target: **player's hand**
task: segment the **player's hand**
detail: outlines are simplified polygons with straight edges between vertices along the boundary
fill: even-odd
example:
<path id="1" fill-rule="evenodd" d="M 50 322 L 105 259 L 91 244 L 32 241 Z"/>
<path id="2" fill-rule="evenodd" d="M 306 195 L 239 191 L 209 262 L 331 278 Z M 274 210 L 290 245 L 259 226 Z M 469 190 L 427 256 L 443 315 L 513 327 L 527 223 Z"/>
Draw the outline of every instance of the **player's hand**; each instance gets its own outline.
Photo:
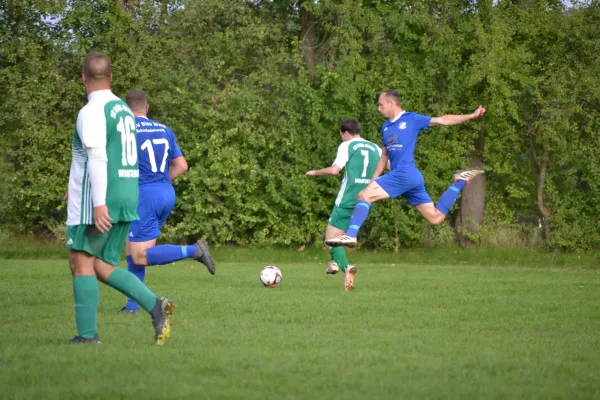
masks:
<path id="1" fill-rule="evenodd" d="M 94 219 L 96 228 L 102 233 L 109 231 L 112 227 L 111 223 L 112 219 L 109 215 L 107 205 L 102 205 L 100 206 L 94 207 Z"/>
<path id="2" fill-rule="evenodd" d="M 307 178 L 311 176 L 312 176 L 316 175 L 314 174 L 314 170 L 312 170 L 307 172 L 306 171 L 305 175 Z"/>
<path id="3" fill-rule="evenodd" d="M 486 111 L 486 110 L 481 104 L 476 111 L 472 114 L 473 118 L 471 119 L 477 119 L 484 115 Z"/>
<path id="4" fill-rule="evenodd" d="M 65 201 L 63 202 L 68 202 L 68 191 L 67 191 L 64 196 L 63 200 Z"/>

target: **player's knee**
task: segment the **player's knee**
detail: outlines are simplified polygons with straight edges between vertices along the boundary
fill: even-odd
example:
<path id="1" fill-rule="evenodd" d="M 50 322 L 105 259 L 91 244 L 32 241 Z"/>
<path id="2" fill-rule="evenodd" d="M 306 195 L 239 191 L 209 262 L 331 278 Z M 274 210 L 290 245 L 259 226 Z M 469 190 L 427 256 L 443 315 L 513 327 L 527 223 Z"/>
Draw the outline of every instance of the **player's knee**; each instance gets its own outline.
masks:
<path id="1" fill-rule="evenodd" d="M 69 267 L 73 275 L 75 275 L 76 269 L 76 262 L 74 258 L 75 257 L 70 254 L 69 253 L 68 260 Z"/>
<path id="2" fill-rule="evenodd" d="M 69 267 L 73 275 L 76 275 L 77 269 L 76 264 L 69 259 Z"/>
<path id="3" fill-rule="evenodd" d="M 146 266 L 147 264 L 147 259 L 145 253 L 145 251 L 141 252 L 142 251 L 137 251 L 132 254 L 132 259 L 135 265 L 142 266 Z"/>
<path id="4" fill-rule="evenodd" d="M 445 215 L 443 214 L 439 214 L 441 215 L 436 215 L 428 219 L 428 222 L 432 225 L 436 226 L 441 224 L 444 220 L 445 219 Z"/>
<path id="5" fill-rule="evenodd" d="M 77 251 L 70 251 L 68 257 L 69 267 L 71 271 L 74 276 L 82 276 L 93 275 L 94 273 L 93 257 L 90 255 L 84 257 L 84 253 Z"/>
<path id="6" fill-rule="evenodd" d="M 357 199 L 359 201 L 364 201 L 368 199 L 368 193 L 366 189 L 365 189 L 360 192 L 359 193 Z"/>

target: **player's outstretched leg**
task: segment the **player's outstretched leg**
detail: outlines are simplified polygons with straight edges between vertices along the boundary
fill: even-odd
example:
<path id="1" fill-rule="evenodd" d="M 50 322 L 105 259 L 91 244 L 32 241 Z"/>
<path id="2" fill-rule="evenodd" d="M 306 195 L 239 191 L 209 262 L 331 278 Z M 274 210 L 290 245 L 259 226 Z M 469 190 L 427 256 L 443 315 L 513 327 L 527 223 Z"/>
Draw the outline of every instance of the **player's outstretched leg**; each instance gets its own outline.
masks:
<path id="1" fill-rule="evenodd" d="M 148 249 L 145 254 L 148 266 L 163 265 L 173 263 L 173 262 L 188 258 L 192 258 L 206 265 L 209 272 L 213 275 L 215 274 L 215 264 L 208 250 L 208 243 L 204 240 L 199 240 L 194 245 L 186 246 L 170 245 L 168 244 L 155 246 Z"/>
<path id="2" fill-rule="evenodd" d="M 345 286 L 344 290 L 346 291 L 350 291 L 354 290 L 355 287 L 354 282 L 355 277 L 358 271 L 356 266 L 350 265 L 347 266 L 345 273 Z"/>
<path id="3" fill-rule="evenodd" d="M 142 282 L 132 274 L 124 269 L 111 267 L 112 270 L 105 279 L 106 284 L 121 292 L 123 294 L 133 299 L 146 311 L 152 316 L 152 322 L 155 332 L 155 340 L 157 344 L 161 345 L 169 338 L 171 331 L 171 316 L 175 305 L 170 299 L 164 298 L 159 298 Z"/>
<path id="4" fill-rule="evenodd" d="M 210 254 L 208 247 L 208 244 L 206 240 L 197 240 L 196 245 L 199 250 L 195 254 L 193 258 L 198 261 L 204 264 L 207 268 L 210 274 L 215 275 L 215 264 L 213 259 Z"/>
<path id="5" fill-rule="evenodd" d="M 455 172 L 454 177 L 454 183 L 441 195 L 435 208 L 445 215 L 447 215 L 461 192 L 470 181 L 477 176 L 484 173 L 483 168 L 475 168 L 471 169 L 461 170 Z"/>
<path id="6" fill-rule="evenodd" d="M 153 327 L 155 331 L 155 343 L 158 345 L 163 345 L 170 336 L 171 332 L 171 320 L 175 303 L 167 298 L 163 297 L 156 299 L 156 303 L 153 309 L 150 313 L 152 320 Z"/>

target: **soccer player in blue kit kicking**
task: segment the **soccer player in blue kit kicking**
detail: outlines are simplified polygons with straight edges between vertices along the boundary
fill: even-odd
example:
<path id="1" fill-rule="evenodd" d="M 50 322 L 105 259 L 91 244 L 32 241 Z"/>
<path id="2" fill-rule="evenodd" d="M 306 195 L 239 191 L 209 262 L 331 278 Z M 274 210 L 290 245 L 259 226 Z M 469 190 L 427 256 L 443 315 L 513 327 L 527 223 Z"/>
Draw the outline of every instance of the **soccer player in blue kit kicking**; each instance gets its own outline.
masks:
<path id="1" fill-rule="evenodd" d="M 333 246 L 355 247 L 357 243 L 356 237 L 361 226 L 367 218 L 372 203 L 380 200 L 402 196 L 432 225 L 440 225 L 452 207 L 458 196 L 470 180 L 485 172 L 480 168 L 476 168 L 459 171 L 454 174 L 454 182 L 441 196 L 435 206 L 425 189 L 423 175 L 415 164 L 414 153 L 417 137 L 421 131 L 434 126 L 450 126 L 476 119 L 485 114 L 485 110 L 481 105 L 472 114 L 456 115 L 446 115 L 439 117 L 431 117 L 404 111 L 401 106 L 401 99 L 397 90 L 386 90 L 381 93 L 378 99 L 378 110 L 387 120 L 382 127 L 383 151 L 370 183 L 358 196 L 358 201 L 352 215 L 349 227 L 344 235 L 326 240 L 326 245 Z M 389 158 L 391 165 L 390 172 L 381 176 Z"/>
<path id="2" fill-rule="evenodd" d="M 133 113 L 136 121 L 139 165 L 139 192 L 138 213 L 141 220 L 132 222 L 126 248 L 128 270 L 134 274 L 143 282 L 145 278 L 145 266 L 163 265 L 187 258 L 192 258 L 206 265 L 209 272 L 215 275 L 215 265 L 205 240 L 198 240 L 195 245 L 185 246 L 165 244 L 156 246 L 156 240 L 160 234 L 160 230 L 174 207 L 176 197 L 172 182 L 189 168 L 177 144 L 175 136 L 168 126 L 147 118 L 149 107 L 145 91 L 135 89 L 129 91 L 126 96 L 126 101 Z M 121 312 L 139 313 L 139 306 L 131 297 Z"/>

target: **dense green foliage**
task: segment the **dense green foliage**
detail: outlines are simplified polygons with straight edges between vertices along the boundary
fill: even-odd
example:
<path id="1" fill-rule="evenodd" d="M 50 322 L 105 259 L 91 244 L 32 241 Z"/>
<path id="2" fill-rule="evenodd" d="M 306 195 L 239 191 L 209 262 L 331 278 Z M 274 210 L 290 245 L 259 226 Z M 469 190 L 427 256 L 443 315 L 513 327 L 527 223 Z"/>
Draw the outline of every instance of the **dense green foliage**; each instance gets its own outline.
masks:
<path id="1" fill-rule="evenodd" d="M 279 245 L 299 244 L 320 239 L 341 179 L 335 178 L 306 179 L 303 172 L 331 164 L 339 141 L 337 126 L 342 118 L 355 117 L 362 121 L 364 136 L 379 143 L 380 118 L 374 102 L 381 89 L 396 88 L 402 92 L 404 109 L 432 115 L 470 113 L 481 103 L 489 109 L 482 122 L 432 130 L 420 137 L 416 157 L 434 200 L 449 186 L 452 170 L 469 165 L 475 139 L 483 138 L 481 152 L 486 167 L 485 218 L 476 240 L 485 242 L 502 230 L 521 236 L 521 218 L 541 219 L 546 247 L 589 250 L 600 246 L 597 212 L 600 208 L 600 53 L 600 5 L 595 1 L 565 7 L 560 1 L 481 1 L 337 0 L 315 1 L 259 0 L 242 2 L 230 0 L 82 1 L 0 0 L 0 130 L 2 134 L 0 221 L 8 230 L 52 229 L 66 219 L 62 198 L 67 186 L 71 139 L 78 109 L 85 104 L 85 93 L 80 81 L 82 59 L 88 50 L 106 51 L 113 63 L 114 92 L 121 97 L 134 86 L 148 91 L 151 105 L 150 117 L 171 125 L 192 169 L 176 183 L 178 202 L 165 233 L 169 239 L 186 240 L 203 235 L 216 243 Z M 440 243 L 453 236 L 448 224 L 431 230 L 403 200 L 377 203 L 360 236 L 364 243 L 383 248 L 424 243 L 426 233 Z M 538 232 L 537 222 L 529 229 L 529 238 Z"/>

